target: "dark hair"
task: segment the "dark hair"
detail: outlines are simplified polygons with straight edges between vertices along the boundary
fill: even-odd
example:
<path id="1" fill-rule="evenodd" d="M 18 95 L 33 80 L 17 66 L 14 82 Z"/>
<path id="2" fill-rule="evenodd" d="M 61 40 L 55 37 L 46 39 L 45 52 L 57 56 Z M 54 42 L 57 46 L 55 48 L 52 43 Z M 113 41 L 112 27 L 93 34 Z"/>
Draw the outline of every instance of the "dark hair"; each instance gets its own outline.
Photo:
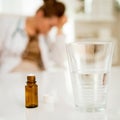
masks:
<path id="1" fill-rule="evenodd" d="M 44 3 L 37 11 L 38 13 L 41 9 L 43 12 L 45 17 L 50 17 L 55 16 L 60 17 L 64 15 L 65 9 L 65 5 L 61 2 L 59 2 L 55 0 L 43 0 L 44 2 Z"/>
<path id="2" fill-rule="evenodd" d="M 52 2 L 56 2 L 56 0 L 43 0 L 44 3 L 49 2 L 47 1 Z"/>

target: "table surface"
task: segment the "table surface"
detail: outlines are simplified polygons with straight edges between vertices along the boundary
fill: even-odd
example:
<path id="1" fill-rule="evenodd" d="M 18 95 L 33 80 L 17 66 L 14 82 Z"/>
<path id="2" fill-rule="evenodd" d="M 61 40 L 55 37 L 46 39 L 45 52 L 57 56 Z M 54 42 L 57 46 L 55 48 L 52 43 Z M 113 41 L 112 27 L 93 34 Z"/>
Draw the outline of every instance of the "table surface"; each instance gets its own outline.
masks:
<path id="1" fill-rule="evenodd" d="M 116 68 L 112 68 L 111 73 L 108 92 L 108 109 L 106 113 L 79 113 L 81 112 L 75 110 L 74 105 L 72 93 L 72 89 L 70 79 L 67 71 L 62 70 L 52 71 L 47 71 L 35 74 L 38 86 L 39 106 L 36 108 L 25 108 L 25 96 L 26 74 L 12 73 L 14 74 L 1 74 L 0 77 L 0 120 L 52 120 L 102 120 L 120 120 L 120 72 L 120 68 L 118 67 L 114 67 Z"/>

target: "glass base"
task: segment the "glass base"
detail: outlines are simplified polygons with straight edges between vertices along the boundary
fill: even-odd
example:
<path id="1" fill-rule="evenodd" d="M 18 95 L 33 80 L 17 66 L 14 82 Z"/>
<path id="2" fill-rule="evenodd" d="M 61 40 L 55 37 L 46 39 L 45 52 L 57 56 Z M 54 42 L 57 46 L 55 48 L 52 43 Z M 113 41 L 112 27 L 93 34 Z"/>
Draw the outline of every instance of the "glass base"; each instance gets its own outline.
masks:
<path id="1" fill-rule="evenodd" d="M 77 111 L 84 112 L 104 112 L 106 108 L 104 107 L 106 106 L 100 106 L 102 107 L 96 106 L 98 107 L 94 106 L 87 106 L 83 107 L 82 105 L 82 107 L 77 105 L 75 106 Z"/>

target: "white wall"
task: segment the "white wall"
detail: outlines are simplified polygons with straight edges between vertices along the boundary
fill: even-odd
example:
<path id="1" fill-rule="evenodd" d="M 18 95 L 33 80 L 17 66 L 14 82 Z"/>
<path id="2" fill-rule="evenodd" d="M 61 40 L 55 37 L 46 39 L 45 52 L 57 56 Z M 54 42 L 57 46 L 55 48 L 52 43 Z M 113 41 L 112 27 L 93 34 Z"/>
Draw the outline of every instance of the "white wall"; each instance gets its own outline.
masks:
<path id="1" fill-rule="evenodd" d="M 39 6 L 41 6 L 42 2 L 42 0 L 22 0 L 22 13 L 26 15 L 33 15 L 36 11 Z M 18 0 L 16 0 L 16 1 L 17 1 Z"/>
<path id="2" fill-rule="evenodd" d="M 113 0 L 93 0 L 93 12 L 92 10 L 93 14 L 102 16 L 103 15 L 111 16 L 113 13 Z"/>
<path id="3" fill-rule="evenodd" d="M 42 0 L 0 0 L 0 12 L 2 13 L 13 14 L 26 15 L 30 15 L 34 14 L 35 11 L 38 7 L 39 6 L 42 4 Z"/>
<path id="4" fill-rule="evenodd" d="M 0 13 L 2 10 L 2 0 L 0 0 Z"/>
<path id="5" fill-rule="evenodd" d="M 21 13 L 22 5 L 22 1 L 20 0 L 19 1 L 15 0 L 1 0 L 1 7 L 2 5 L 1 9 L 2 7 L 1 12 L 3 13 L 7 13 L 12 14 L 13 13 L 14 14 Z"/>

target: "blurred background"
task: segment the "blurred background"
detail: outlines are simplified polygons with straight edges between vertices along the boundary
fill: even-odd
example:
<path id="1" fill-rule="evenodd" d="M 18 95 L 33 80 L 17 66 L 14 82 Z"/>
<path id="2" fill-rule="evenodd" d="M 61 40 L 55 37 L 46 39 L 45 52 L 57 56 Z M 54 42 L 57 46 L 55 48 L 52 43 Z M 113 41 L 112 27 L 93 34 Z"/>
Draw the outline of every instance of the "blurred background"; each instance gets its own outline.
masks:
<path id="1" fill-rule="evenodd" d="M 67 9 L 66 13 L 68 17 L 68 21 L 64 27 L 63 29 L 67 37 L 67 42 L 75 41 L 79 41 L 80 39 L 87 38 L 96 38 L 100 40 L 105 39 L 109 41 L 114 41 L 116 45 L 115 48 L 113 60 L 113 65 L 120 65 L 120 19 L 120 0 L 58 0 L 65 3 Z M 40 0 L 0 0 L 0 13 L 4 14 L 14 14 L 25 15 L 29 16 L 30 15 L 34 15 L 36 10 L 40 5 L 44 1 Z"/>

